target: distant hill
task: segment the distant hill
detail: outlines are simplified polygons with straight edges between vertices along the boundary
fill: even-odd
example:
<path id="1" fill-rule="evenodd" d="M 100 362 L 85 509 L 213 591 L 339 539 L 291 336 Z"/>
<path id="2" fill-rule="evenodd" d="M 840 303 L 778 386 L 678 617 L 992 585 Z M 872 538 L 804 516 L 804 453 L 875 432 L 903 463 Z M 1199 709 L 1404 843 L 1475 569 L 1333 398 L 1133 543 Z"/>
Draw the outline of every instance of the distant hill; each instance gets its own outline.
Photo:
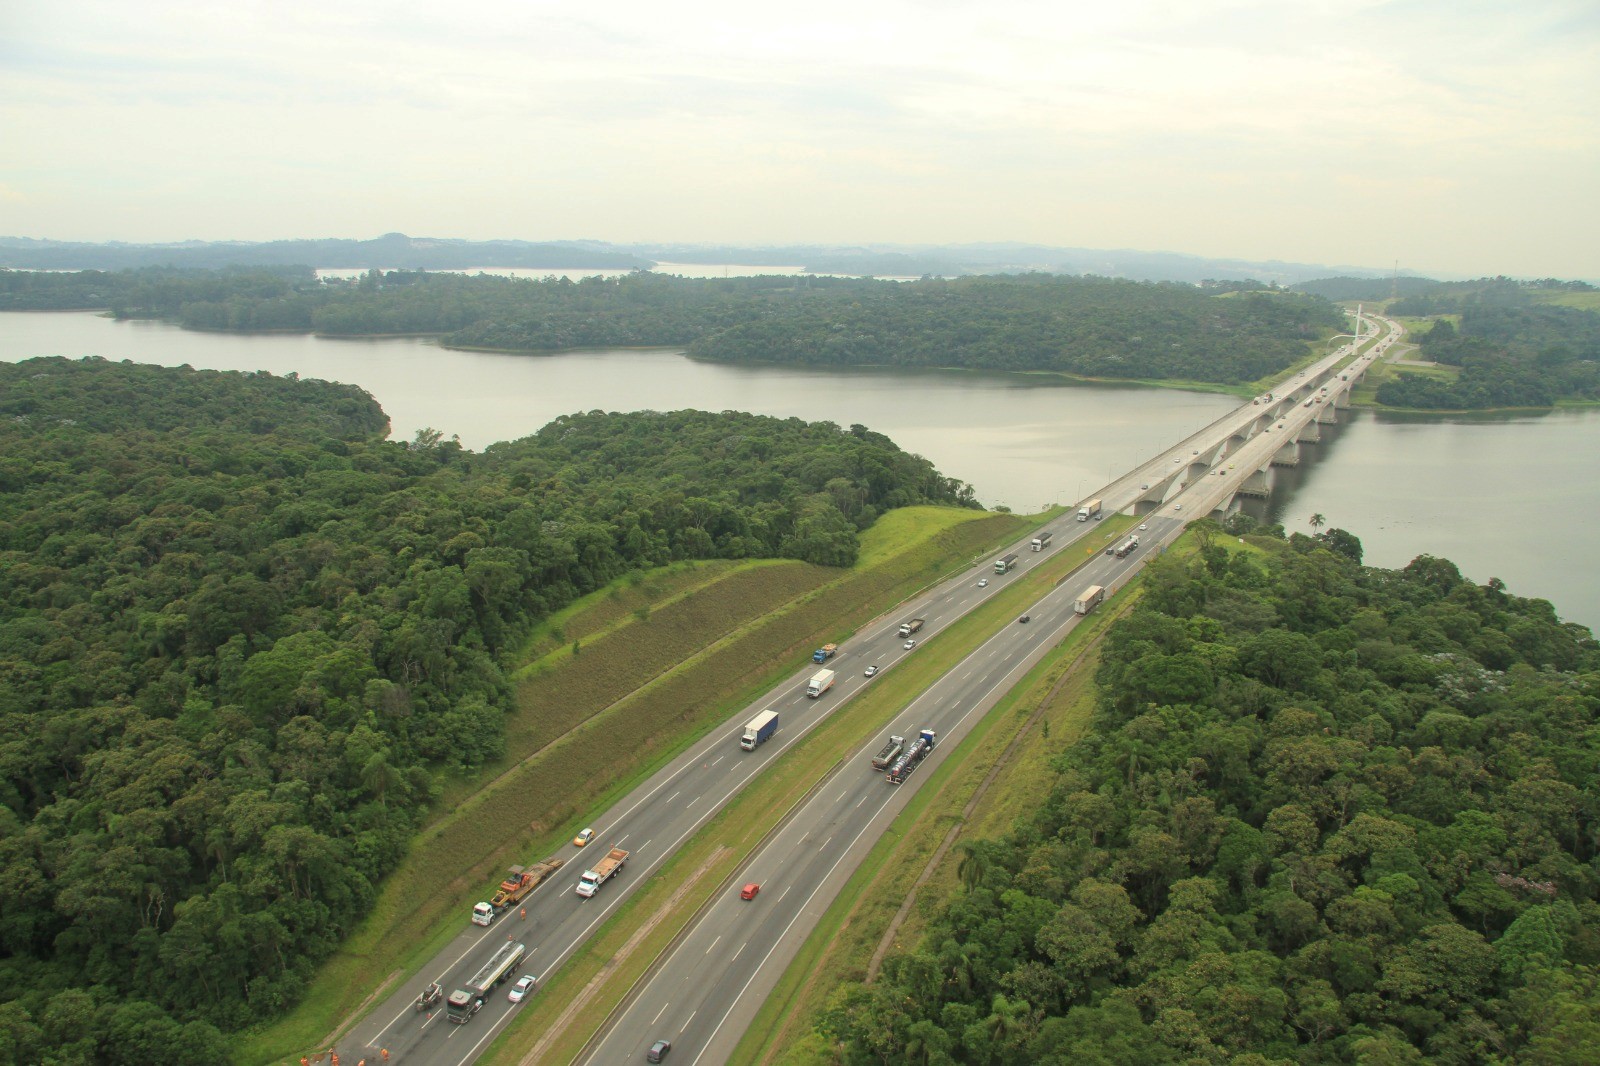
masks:
<path id="1" fill-rule="evenodd" d="M 295 265 L 335 269 L 410 269 L 457 270 L 490 267 L 569 269 L 646 269 L 654 264 L 627 253 L 567 242 L 477 241 L 411 237 L 397 232 L 371 240 L 327 239 L 287 240 L 262 243 L 242 242 L 185 242 L 165 244 L 85 243 L 0 237 L 0 267 L 37 270 L 113 270 L 153 266 L 204 268 Z"/>
<path id="2" fill-rule="evenodd" d="M 517 240 L 474 241 L 415 237 L 391 232 L 373 240 L 316 239 L 257 242 L 87 243 L 0 236 L 0 268 L 32 270 L 114 270 L 155 266 L 186 268 L 286 266 L 339 269 L 467 270 L 494 267 L 561 270 L 584 269 L 650 269 L 661 263 L 803 267 L 813 273 L 851 276 L 906 277 L 1041 273 L 1197 284 L 1207 281 L 1258 281 L 1263 286 L 1294 287 L 1340 275 L 1389 295 L 1390 273 L 1386 270 L 1274 260 L 1216 258 L 1157 251 L 1063 247 L 1014 242 L 926 245 L 880 243 L 763 245 L 667 243 L 612 243 L 595 240 L 532 242 Z"/>

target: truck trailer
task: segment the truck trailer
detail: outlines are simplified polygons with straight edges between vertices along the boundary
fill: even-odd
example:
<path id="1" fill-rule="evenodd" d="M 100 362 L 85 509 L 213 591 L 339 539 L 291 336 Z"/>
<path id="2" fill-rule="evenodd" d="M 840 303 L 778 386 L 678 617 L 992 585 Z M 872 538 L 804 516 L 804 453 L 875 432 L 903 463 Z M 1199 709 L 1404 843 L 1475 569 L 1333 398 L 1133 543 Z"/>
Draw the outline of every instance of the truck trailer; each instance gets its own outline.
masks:
<path id="1" fill-rule="evenodd" d="M 924 758 L 932 751 L 935 743 L 936 733 L 930 729 L 922 729 L 919 735 L 893 763 L 886 777 L 890 784 L 898 785 L 907 779 Z"/>
<path id="2" fill-rule="evenodd" d="M 813 661 L 816 663 L 822 663 L 834 657 L 837 651 L 837 644 L 831 643 L 824 645 L 813 653 Z"/>
<path id="3" fill-rule="evenodd" d="M 1032 539 L 1031 546 L 1033 551 L 1039 552 L 1050 546 L 1052 538 L 1052 533 L 1048 531 L 1044 531 Z"/>
<path id="4" fill-rule="evenodd" d="M 1086 615 L 1103 601 L 1106 589 L 1099 585 L 1091 585 L 1079 594 L 1074 603 L 1074 611 L 1080 615 Z"/>
<path id="5" fill-rule="evenodd" d="M 565 859 L 552 858 L 526 867 L 513 865 L 490 901 L 475 903 L 471 919 L 474 924 L 488 926 L 504 911 L 518 904 L 530 894 L 536 887 L 564 865 Z"/>
<path id="6" fill-rule="evenodd" d="M 1017 554 L 1008 554 L 996 560 L 994 567 L 996 574 L 1005 574 L 1015 567 L 1018 559 Z"/>
<path id="7" fill-rule="evenodd" d="M 1139 546 L 1139 540 L 1137 536 L 1131 536 L 1115 548 L 1115 555 L 1120 558 L 1125 557 L 1135 551 Z"/>
<path id="8" fill-rule="evenodd" d="M 621 870 L 629 853 L 621 848 L 614 848 L 591 869 L 582 874 L 575 890 L 579 896 L 586 898 L 592 897 L 604 883 Z"/>
<path id="9" fill-rule="evenodd" d="M 918 632 L 923 627 L 925 620 L 920 618 L 914 618 L 902 623 L 899 628 L 899 636 L 903 638 L 908 637 Z"/>
<path id="10" fill-rule="evenodd" d="M 740 746 L 749 752 L 772 737 L 778 729 L 780 717 L 776 711 L 769 709 L 761 712 L 747 724 L 740 741 Z"/>
<path id="11" fill-rule="evenodd" d="M 810 698 L 817 698 L 831 688 L 836 678 L 835 670 L 824 669 L 813 675 L 807 684 L 806 695 Z"/>
<path id="12" fill-rule="evenodd" d="M 1102 511 L 1102 499 L 1095 498 L 1082 505 L 1077 513 L 1076 520 L 1080 522 L 1085 522 L 1091 519 L 1098 519 Z"/>
<path id="13" fill-rule="evenodd" d="M 871 761 L 873 768 L 880 771 L 888 769 L 898 757 L 904 749 L 904 738 L 892 735 Z"/>
<path id="14" fill-rule="evenodd" d="M 520 943 L 507 942 L 500 947 L 488 963 L 462 988 L 452 991 L 447 999 L 446 1008 L 449 1021 L 456 1024 L 464 1024 L 482 1007 L 486 996 L 498 985 L 513 975 L 515 971 L 526 955 L 526 946 Z"/>

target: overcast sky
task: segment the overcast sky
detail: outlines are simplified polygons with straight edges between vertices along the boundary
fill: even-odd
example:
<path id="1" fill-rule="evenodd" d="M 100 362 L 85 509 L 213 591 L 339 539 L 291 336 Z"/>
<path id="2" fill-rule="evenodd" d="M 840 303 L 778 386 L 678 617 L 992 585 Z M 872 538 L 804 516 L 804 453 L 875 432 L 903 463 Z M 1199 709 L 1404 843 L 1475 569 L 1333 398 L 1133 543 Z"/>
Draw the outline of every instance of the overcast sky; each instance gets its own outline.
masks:
<path id="1" fill-rule="evenodd" d="M 773 243 L 949 243 L 1005 240 L 1445 272 L 1600 278 L 1600 3 L 1595 0 L 1169 0 L 684 2 L 492 2 L 0 0 L 0 234 L 60 239 L 147 241 L 379 236 Z"/>

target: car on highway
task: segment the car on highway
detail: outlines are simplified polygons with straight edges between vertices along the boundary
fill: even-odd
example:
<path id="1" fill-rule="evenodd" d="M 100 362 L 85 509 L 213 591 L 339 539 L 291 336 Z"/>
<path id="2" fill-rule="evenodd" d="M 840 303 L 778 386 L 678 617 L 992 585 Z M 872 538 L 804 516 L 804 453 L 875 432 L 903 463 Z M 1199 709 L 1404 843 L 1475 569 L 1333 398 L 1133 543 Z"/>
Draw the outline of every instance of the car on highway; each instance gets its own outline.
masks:
<path id="1" fill-rule="evenodd" d="M 670 1041 L 662 1039 L 654 1042 L 646 1053 L 646 1061 L 652 1063 L 662 1063 L 670 1051 L 672 1046 Z"/>
<path id="2" fill-rule="evenodd" d="M 1141 483 L 1140 488 L 1142 490 L 1149 490 L 1149 483 Z"/>
<path id="3" fill-rule="evenodd" d="M 917 641 L 914 639 L 907 639 L 903 645 L 903 649 L 910 650 L 916 646 Z"/>
<path id="4" fill-rule="evenodd" d="M 1138 526 L 1138 530 L 1143 531 L 1147 531 L 1148 527 L 1147 523 L 1142 523 Z"/>
<path id="5" fill-rule="evenodd" d="M 508 993 L 508 1000 L 512 1003 L 519 1003 L 534 990 L 536 980 L 534 976 L 524 974 L 516 983 Z"/>
<path id="6" fill-rule="evenodd" d="M 748 883 L 743 886 L 740 895 L 741 900 L 753 900 L 759 892 L 761 887 L 759 883 Z"/>
<path id="7" fill-rule="evenodd" d="M 977 584 L 979 588 L 986 588 L 988 584 L 987 578 L 984 578 L 979 580 Z"/>
<path id="8" fill-rule="evenodd" d="M 864 672 L 864 677 L 870 678 L 876 675 L 880 668 L 875 664 L 867 666 Z"/>
<path id="9" fill-rule="evenodd" d="M 575 847 L 585 847 L 593 838 L 595 834 L 595 830 L 591 828 L 585 828 L 574 837 L 572 842 Z"/>
<path id="10" fill-rule="evenodd" d="M 1019 617 L 1018 622 L 1022 624 L 1027 624 L 1030 620 L 1030 615 L 1024 614 Z"/>

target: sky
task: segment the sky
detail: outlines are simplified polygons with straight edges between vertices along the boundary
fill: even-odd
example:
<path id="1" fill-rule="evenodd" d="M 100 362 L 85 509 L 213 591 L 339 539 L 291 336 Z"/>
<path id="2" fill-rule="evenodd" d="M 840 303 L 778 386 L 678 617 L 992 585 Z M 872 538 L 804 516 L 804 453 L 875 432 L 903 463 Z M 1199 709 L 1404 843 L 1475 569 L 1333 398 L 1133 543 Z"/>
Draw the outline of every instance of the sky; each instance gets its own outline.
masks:
<path id="1" fill-rule="evenodd" d="M 1600 5 L 1596 0 L 1095 0 L 888 0 L 770 4 L 668 0 L 385 2 L 0 0 L 0 235 L 87 241 L 261 240 L 386 234 L 483 239 L 834 245 L 1020 242 L 1475 275 L 1600 279 Z"/>

